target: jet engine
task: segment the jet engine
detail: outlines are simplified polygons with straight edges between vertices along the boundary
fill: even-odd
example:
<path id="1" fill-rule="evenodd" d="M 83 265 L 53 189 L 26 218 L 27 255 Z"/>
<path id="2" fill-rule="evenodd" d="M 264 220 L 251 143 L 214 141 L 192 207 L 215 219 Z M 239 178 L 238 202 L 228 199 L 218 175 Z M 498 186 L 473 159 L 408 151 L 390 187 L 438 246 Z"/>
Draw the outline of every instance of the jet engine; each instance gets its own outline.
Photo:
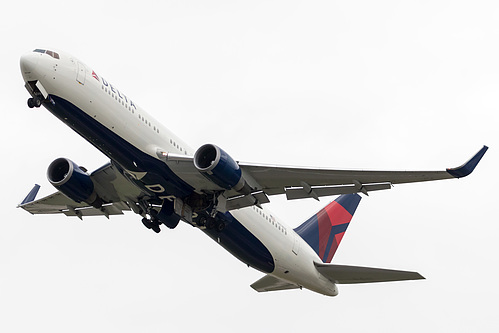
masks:
<path id="1" fill-rule="evenodd" d="M 72 161 L 66 158 L 58 158 L 49 165 L 47 172 L 47 177 L 50 183 L 66 196 L 79 203 L 83 201 L 97 208 L 102 207 L 102 202 L 95 193 L 94 184 L 87 172 Z"/>
<path id="2" fill-rule="evenodd" d="M 243 194 L 248 194 L 252 191 L 250 187 L 242 176 L 242 172 L 238 164 L 223 150 L 217 146 L 212 144 L 205 144 L 197 150 L 194 156 L 194 164 L 197 170 L 212 182 L 227 190 L 234 190 Z"/>

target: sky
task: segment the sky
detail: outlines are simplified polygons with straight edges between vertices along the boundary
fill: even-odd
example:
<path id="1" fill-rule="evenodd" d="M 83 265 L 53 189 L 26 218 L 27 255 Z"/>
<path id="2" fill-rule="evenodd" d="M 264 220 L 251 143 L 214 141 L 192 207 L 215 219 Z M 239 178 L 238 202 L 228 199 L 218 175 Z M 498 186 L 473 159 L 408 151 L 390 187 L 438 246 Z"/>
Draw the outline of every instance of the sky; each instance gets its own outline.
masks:
<path id="1" fill-rule="evenodd" d="M 271 331 L 306 332 L 325 330 L 344 332 L 498 331 L 498 215 L 496 174 L 499 142 L 499 3 L 493 1 L 115 1 L 28 1 L 11 3 L 2 10 L 0 62 L 2 77 L 0 84 L 4 118 L 0 125 L 2 182 L 0 232 L 0 332 L 149 332 L 182 331 L 252 332 Z M 108 159 L 44 109 L 28 109 L 19 64 L 19 56 L 36 48 L 60 49 L 72 54 L 109 81 L 194 148 L 209 142 L 220 146 L 237 160 L 285 165 L 384 170 L 440 170 L 461 165 L 485 144 L 491 147 L 471 177 L 458 180 L 402 185 L 364 197 L 333 261 L 343 264 L 417 271 L 427 278 L 423 281 L 339 286 L 340 295 L 333 298 L 302 290 L 258 294 L 248 286 L 263 274 L 247 267 L 199 231 L 184 224 L 157 234 L 143 227 L 138 216 L 131 213 L 111 218 L 70 219 L 63 216 L 32 216 L 16 207 L 36 182 L 42 186 L 39 196 L 54 192 L 45 175 L 48 165 L 57 157 L 67 157 L 91 171 L 106 163 Z M 273 197 L 267 207 L 294 228 L 334 198 L 288 202 L 283 197 Z"/>

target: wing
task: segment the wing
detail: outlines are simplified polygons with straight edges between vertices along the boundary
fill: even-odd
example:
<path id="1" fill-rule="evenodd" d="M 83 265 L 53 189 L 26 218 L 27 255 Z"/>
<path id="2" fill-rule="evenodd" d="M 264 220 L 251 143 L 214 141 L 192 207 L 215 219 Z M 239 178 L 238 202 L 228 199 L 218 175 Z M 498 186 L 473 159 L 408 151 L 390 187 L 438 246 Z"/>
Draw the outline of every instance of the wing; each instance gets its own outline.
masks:
<path id="1" fill-rule="evenodd" d="M 110 162 L 92 173 L 91 178 L 95 186 L 95 190 L 98 195 L 106 203 L 100 208 L 95 208 L 83 202 L 77 203 L 60 192 L 59 191 L 40 199 L 35 200 L 35 198 L 40 186 L 36 185 L 18 207 L 22 208 L 32 214 L 56 214 L 61 213 L 67 216 L 76 216 L 80 218 L 84 216 L 98 216 L 102 215 L 106 216 L 123 214 L 123 211 L 128 211 L 135 207 L 130 207 L 128 202 L 138 202 L 141 197 L 145 194 L 121 175 Z"/>
<path id="2" fill-rule="evenodd" d="M 352 284 L 363 283 L 386 282 L 409 280 L 414 280 L 423 279 L 425 278 L 416 272 L 393 270 L 367 267 L 351 266 L 331 264 L 314 263 L 318 271 L 323 275 L 338 284 Z"/>
<path id="3" fill-rule="evenodd" d="M 261 186 L 263 191 L 268 194 L 286 194 L 288 200 L 311 197 L 315 198 L 325 196 L 362 192 L 366 194 L 371 191 L 391 188 L 392 184 L 419 182 L 466 177 L 471 173 L 485 153 L 489 147 L 485 146 L 467 162 L 458 168 L 449 168 L 443 171 L 378 171 L 356 170 L 342 170 L 299 168 L 272 166 L 265 166 L 246 164 L 240 164 L 241 168 L 246 172 Z"/>
<path id="4" fill-rule="evenodd" d="M 379 171 L 357 170 L 343 170 L 293 167 L 244 163 L 238 163 L 244 177 L 252 189 L 252 193 L 244 196 L 233 191 L 226 191 L 224 195 L 227 200 L 226 206 L 227 210 L 236 209 L 256 204 L 269 202 L 267 195 L 286 194 L 288 200 L 306 198 L 317 198 L 325 196 L 356 193 L 360 192 L 367 194 L 372 191 L 390 189 L 395 184 L 430 181 L 465 177 L 471 173 L 486 152 L 489 147 L 485 146 L 468 161 L 461 166 L 440 171 Z M 191 157 L 176 155 L 164 156 L 165 163 L 178 175 L 192 185 L 199 191 L 223 191 L 224 189 L 206 179 L 195 168 Z"/>

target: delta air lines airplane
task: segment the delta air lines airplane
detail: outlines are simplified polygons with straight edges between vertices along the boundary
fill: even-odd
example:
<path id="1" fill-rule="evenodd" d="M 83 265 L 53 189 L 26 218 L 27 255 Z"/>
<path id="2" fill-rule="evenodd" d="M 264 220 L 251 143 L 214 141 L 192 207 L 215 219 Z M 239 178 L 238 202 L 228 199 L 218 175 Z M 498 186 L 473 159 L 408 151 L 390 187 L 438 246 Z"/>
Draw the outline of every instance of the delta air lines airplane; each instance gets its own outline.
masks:
<path id="1" fill-rule="evenodd" d="M 390 189 L 395 184 L 465 177 L 471 173 L 487 150 L 486 146 L 461 167 L 437 171 L 362 171 L 291 167 L 238 162 L 222 149 L 214 144 L 206 144 L 194 150 L 143 110 L 135 101 L 78 59 L 68 54 L 44 49 L 37 49 L 21 57 L 20 64 L 25 86 L 31 96 L 27 101 L 30 108 L 44 107 L 108 157 L 110 162 L 91 173 L 68 158 L 58 158 L 49 165 L 47 173 L 48 181 L 58 190 L 50 196 L 35 200 L 40 186 L 36 185 L 19 206 L 32 214 L 61 214 L 81 218 L 102 215 L 108 217 L 130 211 L 140 215 L 144 226 L 158 233 L 163 226 L 173 229 L 182 221 L 202 231 L 244 263 L 266 274 L 250 286 L 259 292 L 303 288 L 334 297 L 338 293 L 337 284 L 378 282 L 423 279 L 420 274 L 414 272 L 330 264 L 361 199 L 359 192 L 365 195 L 373 191 Z M 294 230 L 263 207 L 272 195 L 284 194 L 289 200 L 341 195 Z"/>

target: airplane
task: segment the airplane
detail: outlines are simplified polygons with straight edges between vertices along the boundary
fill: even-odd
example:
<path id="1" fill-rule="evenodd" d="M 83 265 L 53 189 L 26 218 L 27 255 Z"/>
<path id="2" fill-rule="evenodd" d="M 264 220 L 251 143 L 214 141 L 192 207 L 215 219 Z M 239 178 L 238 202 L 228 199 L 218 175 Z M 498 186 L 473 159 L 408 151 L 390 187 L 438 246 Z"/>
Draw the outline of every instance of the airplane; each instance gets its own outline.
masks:
<path id="1" fill-rule="evenodd" d="M 62 214 L 82 219 L 88 216 L 112 216 L 131 211 L 139 215 L 144 226 L 158 233 L 162 225 L 172 230 L 182 221 L 202 231 L 242 262 L 266 275 L 250 286 L 259 292 L 304 288 L 324 295 L 334 296 L 338 294 L 337 284 L 367 283 L 424 279 L 419 273 L 387 269 L 330 264 L 361 199 L 360 193 L 366 195 L 374 191 L 391 189 L 394 184 L 461 178 L 471 174 L 489 147 L 484 146 L 470 160 L 459 167 L 438 171 L 385 171 L 343 170 L 266 165 L 236 161 L 226 152 L 216 145 L 208 143 L 195 150 L 145 112 L 135 101 L 74 56 L 63 52 L 44 49 L 37 49 L 20 57 L 20 67 L 26 88 L 31 96 L 27 101 L 30 108 L 44 107 L 109 158 L 110 162 L 91 172 L 67 158 L 58 158 L 49 165 L 47 175 L 49 181 L 58 191 L 41 199 L 36 199 L 40 186 L 36 184 L 19 206 L 32 214 Z M 285 195 L 288 200 L 340 196 L 294 230 L 264 207 L 273 195 Z"/>

